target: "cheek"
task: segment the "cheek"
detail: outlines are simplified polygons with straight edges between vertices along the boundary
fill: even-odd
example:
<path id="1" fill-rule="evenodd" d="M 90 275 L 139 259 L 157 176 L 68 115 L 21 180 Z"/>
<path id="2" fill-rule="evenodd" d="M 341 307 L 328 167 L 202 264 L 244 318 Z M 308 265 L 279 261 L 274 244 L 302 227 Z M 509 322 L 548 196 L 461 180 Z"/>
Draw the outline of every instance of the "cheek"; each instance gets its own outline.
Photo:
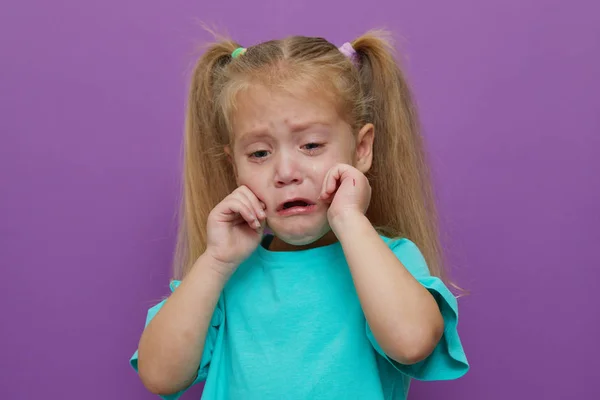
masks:
<path id="1" fill-rule="evenodd" d="M 336 165 L 341 163 L 346 164 L 352 164 L 353 162 L 351 153 L 346 148 L 342 148 L 332 152 L 328 153 L 326 157 L 320 157 L 312 160 L 309 167 L 309 170 L 314 179 L 320 182 L 322 182 L 325 177 L 330 169 Z"/>
<path id="2" fill-rule="evenodd" d="M 247 185 L 250 177 L 252 177 L 252 173 L 248 167 L 243 161 L 236 158 L 234 161 L 234 167 L 237 185 Z"/>
<path id="3" fill-rule="evenodd" d="M 244 185 L 248 187 L 260 200 L 264 202 L 266 191 L 266 183 L 264 174 L 262 175 L 254 171 L 250 171 L 247 169 L 242 168 L 238 169 L 237 184 L 239 186 Z"/>
<path id="4" fill-rule="evenodd" d="M 237 178 L 239 186 L 240 185 L 244 185 L 251 186 L 256 185 L 259 181 L 259 177 L 260 175 L 256 173 L 252 173 L 252 172 L 245 168 L 239 168 L 238 166 L 238 173 Z"/>
<path id="5" fill-rule="evenodd" d="M 332 160 L 324 160 L 317 162 L 313 162 L 309 167 L 310 174 L 312 182 L 318 187 L 322 184 L 328 172 L 337 162 L 332 162 Z"/>
<path id="6" fill-rule="evenodd" d="M 238 178 L 238 184 L 241 185 L 245 185 L 252 188 L 253 187 L 259 186 L 260 181 L 259 179 L 259 175 L 240 175 Z"/>

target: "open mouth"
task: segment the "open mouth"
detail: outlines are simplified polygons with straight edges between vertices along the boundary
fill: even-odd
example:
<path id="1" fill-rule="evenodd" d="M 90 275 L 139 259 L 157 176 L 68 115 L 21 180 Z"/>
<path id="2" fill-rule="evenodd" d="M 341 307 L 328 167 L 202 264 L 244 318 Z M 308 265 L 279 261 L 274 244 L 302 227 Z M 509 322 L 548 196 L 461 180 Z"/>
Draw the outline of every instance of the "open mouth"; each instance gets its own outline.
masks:
<path id="1" fill-rule="evenodd" d="M 277 211 L 285 211 L 295 209 L 301 209 L 309 207 L 314 205 L 314 203 L 309 201 L 305 199 L 292 199 L 294 200 L 287 201 L 281 204 L 280 205 L 277 209 Z"/>

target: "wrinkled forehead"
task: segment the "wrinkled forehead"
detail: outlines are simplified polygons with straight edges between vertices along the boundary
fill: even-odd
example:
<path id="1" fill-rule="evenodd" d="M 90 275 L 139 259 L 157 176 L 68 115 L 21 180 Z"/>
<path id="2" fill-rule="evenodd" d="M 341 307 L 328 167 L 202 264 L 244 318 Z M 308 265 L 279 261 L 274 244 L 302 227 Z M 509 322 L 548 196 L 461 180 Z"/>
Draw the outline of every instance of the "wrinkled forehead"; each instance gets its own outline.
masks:
<path id="1" fill-rule="evenodd" d="M 243 82 L 229 93 L 229 101 L 224 104 L 223 111 L 227 121 L 227 128 L 230 142 L 234 140 L 239 135 L 258 125 L 267 123 L 269 119 L 276 117 L 282 117 L 291 124 L 300 124 L 310 121 L 331 122 L 342 117 L 342 102 L 334 86 L 325 82 L 317 82 L 310 80 L 291 79 L 286 81 L 281 81 L 274 85 L 258 81 Z"/>

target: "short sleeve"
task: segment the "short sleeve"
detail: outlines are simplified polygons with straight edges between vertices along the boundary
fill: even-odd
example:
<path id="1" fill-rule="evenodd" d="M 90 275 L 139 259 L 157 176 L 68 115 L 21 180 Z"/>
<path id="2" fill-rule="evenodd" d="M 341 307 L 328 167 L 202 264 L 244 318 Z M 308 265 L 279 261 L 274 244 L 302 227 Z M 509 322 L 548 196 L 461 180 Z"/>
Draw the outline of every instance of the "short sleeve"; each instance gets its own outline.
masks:
<path id="1" fill-rule="evenodd" d="M 440 309 L 444 322 L 444 334 L 432 353 L 424 361 L 411 365 L 403 365 L 393 360 L 386 355 L 376 341 L 370 328 L 367 323 L 367 335 L 375 350 L 383 357 L 393 364 L 397 370 L 415 379 L 427 381 L 436 380 L 450 380 L 459 378 L 468 372 L 469 365 L 457 331 L 458 319 L 458 307 L 456 298 L 439 278 L 431 276 L 423 255 L 414 243 L 406 239 L 401 239 L 392 241 L 386 238 L 388 245 L 407 269 L 434 297 Z"/>
<path id="2" fill-rule="evenodd" d="M 221 298 L 220 299 L 211 319 L 211 323 L 208 330 L 200 363 L 197 376 L 190 387 L 205 380 L 207 376 L 219 330 L 223 323 L 224 317 Z M 162 307 L 168 299 L 165 299 L 148 310 L 145 325 L 146 328 L 150 322 Z M 130 364 L 138 373 L 138 351 L 136 350 L 130 360 Z M 186 390 L 182 391 L 174 394 L 160 397 L 166 400 L 178 400 Z M 170 285 L 171 292 L 174 292 L 179 285 L 181 281 L 172 281 Z"/>

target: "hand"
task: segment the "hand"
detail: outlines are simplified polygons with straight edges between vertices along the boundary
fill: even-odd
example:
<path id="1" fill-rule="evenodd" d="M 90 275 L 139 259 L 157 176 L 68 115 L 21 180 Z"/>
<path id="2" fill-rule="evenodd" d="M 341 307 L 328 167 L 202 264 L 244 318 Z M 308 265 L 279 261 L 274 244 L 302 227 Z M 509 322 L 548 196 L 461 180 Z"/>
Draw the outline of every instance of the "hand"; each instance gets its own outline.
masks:
<path id="1" fill-rule="evenodd" d="M 330 226 L 335 231 L 335 222 L 340 219 L 345 218 L 349 215 L 364 215 L 369 206 L 371 195 L 371 188 L 368 180 L 364 174 L 352 166 L 345 164 L 337 164 L 328 171 L 324 180 L 320 198 L 331 203 L 327 213 Z"/>
<path id="2" fill-rule="evenodd" d="M 265 206 L 247 186 L 240 186 L 218 204 L 209 214 L 207 224 L 207 247 L 206 252 L 216 261 L 221 273 L 228 277 L 233 273 L 239 264 L 245 260 L 257 247 L 261 240 L 266 218 L 264 211 Z"/>

